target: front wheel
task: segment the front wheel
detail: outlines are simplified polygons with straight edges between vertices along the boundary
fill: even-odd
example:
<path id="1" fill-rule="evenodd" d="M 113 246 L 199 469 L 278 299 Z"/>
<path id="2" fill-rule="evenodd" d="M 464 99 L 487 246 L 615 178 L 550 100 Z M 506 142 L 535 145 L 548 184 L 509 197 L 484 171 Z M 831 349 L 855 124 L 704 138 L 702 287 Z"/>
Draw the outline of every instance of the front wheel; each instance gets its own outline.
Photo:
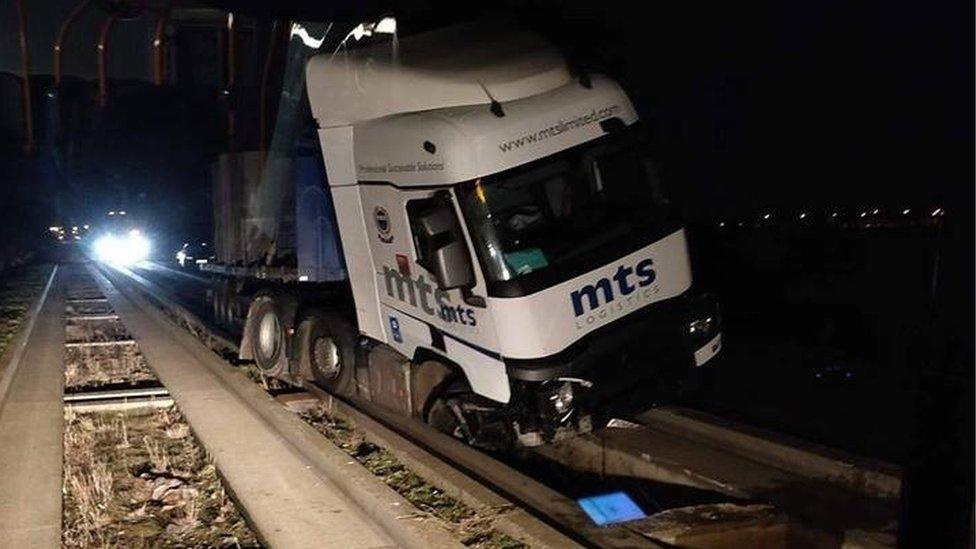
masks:
<path id="1" fill-rule="evenodd" d="M 458 399 L 450 396 L 444 396 L 436 399 L 431 405 L 426 418 L 427 423 L 439 431 L 460 440 L 470 443 L 474 439 L 471 429 L 460 408 Z"/>
<path id="2" fill-rule="evenodd" d="M 342 396 L 353 396 L 355 392 L 355 352 L 358 336 L 356 331 L 351 324 L 339 315 L 319 310 L 313 310 L 305 315 L 298 328 L 299 359 L 300 371 L 310 373 L 317 384 L 335 394 Z"/>
<path id="3" fill-rule="evenodd" d="M 434 397 L 427 409 L 425 419 L 428 424 L 441 432 L 475 447 L 491 451 L 505 450 L 513 447 L 514 438 L 503 413 L 495 406 L 472 394 L 469 389 L 461 384 L 455 384 Z"/>

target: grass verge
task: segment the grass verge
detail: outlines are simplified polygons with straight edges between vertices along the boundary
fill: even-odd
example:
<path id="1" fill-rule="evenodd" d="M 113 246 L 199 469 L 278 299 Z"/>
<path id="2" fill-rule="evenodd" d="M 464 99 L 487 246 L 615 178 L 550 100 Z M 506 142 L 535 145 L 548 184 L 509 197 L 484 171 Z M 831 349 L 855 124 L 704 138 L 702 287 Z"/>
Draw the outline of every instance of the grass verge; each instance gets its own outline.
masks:
<path id="1" fill-rule="evenodd" d="M 359 462 L 374 475 L 382 479 L 385 483 L 415 506 L 424 516 L 433 517 L 445 525 L 462 544 L 479 549 L 521 549 L 529 546 L 493 528 L 493 521 L 496 515 L 504 510 L 477 510 L 452 497 L 414 473 L 401 462 L 391 452 L 368 441 L 364 435 L 349 423 L 328 413 L 324 408 L 318 406 L 312 410 L 301 414 L 302 419 L 311 425 L 337 446 Z"/>
<path id="2" fill-rule="evenodd" d="M 0 356 L 2 356 L 10 342 L 16 335 L 25 321 L 27 312 L 35 298 L 42 292 L 47 280 L 47 276 L 50 272 L 50 265 L 44 264 L 17 268 L 0 276 Z"/>

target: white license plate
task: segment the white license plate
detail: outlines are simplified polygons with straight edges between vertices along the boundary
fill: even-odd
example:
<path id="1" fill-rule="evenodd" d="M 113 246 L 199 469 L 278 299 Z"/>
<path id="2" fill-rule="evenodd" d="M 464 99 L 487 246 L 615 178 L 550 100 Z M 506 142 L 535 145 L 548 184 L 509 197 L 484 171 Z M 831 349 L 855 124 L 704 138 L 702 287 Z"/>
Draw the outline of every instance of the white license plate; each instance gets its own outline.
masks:
<path id="1" fill-rule="evenodd" d="M 695 351 L 694 356 L 696 366 L 702 366 L 720 352 L 722 344 L 721 333 L 719 333 L 702 347 Z"/>

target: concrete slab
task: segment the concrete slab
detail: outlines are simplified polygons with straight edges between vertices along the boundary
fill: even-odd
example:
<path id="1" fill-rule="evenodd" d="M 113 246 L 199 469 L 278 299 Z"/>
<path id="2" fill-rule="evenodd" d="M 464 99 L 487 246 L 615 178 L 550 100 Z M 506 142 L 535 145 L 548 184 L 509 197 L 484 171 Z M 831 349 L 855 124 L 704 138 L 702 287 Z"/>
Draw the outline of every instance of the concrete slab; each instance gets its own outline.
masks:
<path id="1" fill-rule="evenodd" d="M 852 528 L 875 532 L 888 530 L 898 514 L 897 501 L 869 497 L 820 480 L 810 478 L 748 459 L 735 453 L 678 436 L 674 433 L 643 426 L 627 428 L 609 428 L 539 449 L 540 453 L 572 467 L 607 475 L 637 478 L 710 490 L 734 498 L 771 503 L 780 511 L 816 531 L 840 535 Z"/>
<path id="2" fill-rule="evenodd" d="M 414 547 L 461 547 L 448 533 L 430 523 L 410 518 L 410 504 L 279 404 L 183 330 L 172 324 L 115 273 L 109 273 L 125 292 L 125 296 L 107 283 L 101 273 L 93 269 L 94 276 L 103 284 L 103 291 L 136 339 L 145 357 L 187 418 L 195 435 L 210 453 L 229 490 L 264 542 L 271 547 L 305 547 L 330 546 L 352 549 L 399 546 Z"/>
<path id="3" fill-rule="evenodd" d="M 307 392 L 298 392 L 296 393 L 288 393 L 275 396 L 275 400 L 294 413 L 301 413 L 310 411 L 316 408 L 320 402 L 319 399 Z"/>
<path id="4" fill-rule="evenodd" d="M 65 302 L 60 278 L 55 271 L 40 304 L 40 309 L 26 336 L 22 352 L 5 373 L 4 383 L 7 388 L 0 404 L 0 548 L 61 547 L 63 415 L 62 401 L 63 383 L 64 324 Z"/>
<path id="5" fill-rule="evenodd" d="M 813 478 L 841 485 L 869 496 L 894 499 L 899 497 L 901 488 L 900 469 L 896 466 L 845 453 L 834 449 L 714 416 L 695 410 L 680 408 L 659 408 L 642 413 L 636 417 L 642 424 L 711 446 L 720 448 L 755 461 Z"/>
<path id="6" fill-rule="evenodd" d="M 638 529 L 646 535 L 671 546 L 708 549 L 750 547 L 789 547 L 789 526 L 786 518 L 769 505 L 708 504 L 674 509 L 658 513 L 635 524 Z"/>

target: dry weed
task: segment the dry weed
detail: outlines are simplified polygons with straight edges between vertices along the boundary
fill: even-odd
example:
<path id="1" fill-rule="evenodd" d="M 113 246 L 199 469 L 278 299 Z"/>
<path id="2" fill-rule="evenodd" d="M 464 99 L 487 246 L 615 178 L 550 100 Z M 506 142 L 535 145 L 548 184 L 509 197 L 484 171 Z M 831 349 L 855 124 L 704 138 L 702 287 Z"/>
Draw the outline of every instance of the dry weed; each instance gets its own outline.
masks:
<path id="1" fill-rule="evenodd" d="M 67 390 L 77 390 L 112 385 L 135 385 L 156 380 L 156 377 L 138 348 L 130 346 L 112 346 L 114 347 L 67 348 L 65 358 L 65 385 Z"/>
<path id="2" fill-rule="evenodd" d="M 105 414 L 81 414 L 66 410 L 63 547 L 259 547 L 257 540 L 223 489 L 213 465 L 190 435 L 185 419 L 174 409 Z"/>

